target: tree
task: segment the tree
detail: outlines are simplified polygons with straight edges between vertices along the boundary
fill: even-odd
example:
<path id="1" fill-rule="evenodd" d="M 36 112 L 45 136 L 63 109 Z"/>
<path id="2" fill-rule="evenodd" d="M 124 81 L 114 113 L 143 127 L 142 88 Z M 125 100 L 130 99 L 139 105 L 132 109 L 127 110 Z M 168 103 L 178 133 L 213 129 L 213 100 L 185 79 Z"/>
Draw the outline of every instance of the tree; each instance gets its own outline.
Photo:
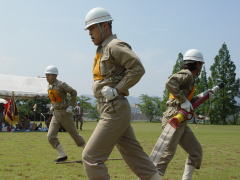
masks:
<path id="1" fill-rule="evenodd" d="M 152 122 L 153 119 L 156 119 L 163 114 L 162 113 L 160 106 L 161 108 L 161 102 L 159 97 L 151 97 L 147 95 L 143 94 L 141 96 L 140 94 L 140 99 L 141 103 L 136 105 L 140 108 L 140 111 L 148 117 L 150 122 Z"/>
<path id="2" fill-rule="evenodd" d="M 180 53 L 179 52 L 178 57 L 176 61 L 176 63 L 173 68 L 172 73 L 173 74 L 174 74 L 181 70 L 181 67 L 183 63 L 183 55 L 184 54 Z"/>
<path id="3" fill-rule="evenodd" d="M 91 103 L 87 101 L 90 101 L 92 99 L 89 97 L 85 96 L 81 95 L 83 96 L 79 96 L 78 95 L 77 100 L 80 104 L 81 108 L 82 108 L 83 112 L 88 109 L 90 109 L 91 105 Z"/>
<path id="4" fill-rule="evenodd" d="M 205 91 L 209 89 L 208 84 L 208 82 L 206 70 L 204 65 L 203 68 L 201 72 L 200 76 L 196 81 L 196 94 L 198 94 Z"/>
<path id="5" fill-rule="evenodd" d="M 183 54 L 181 53 L 179 53 L 175 64 L 173 68 L 172 73 L 171 75 L 176 73 L 177 72 L 181 70 L 181 67 L 183 63 Z M 167 89 L 165 89 L 163 93 L 163 96 L 161 104 L 161 110 L 163 113 L 166 109 L 167 108 L 166 103 L 168 99 L 169 95 L 167 94 L 169 94 Z"/>
<path id="6" fill-rule="evenodd" d="M 46 105 L 50 103 L 49 99 L 47 98 L 35 98 L 31 99 L 18 99 L 16 102 L 18 110 L 21 119 L 27 117 L 32 120 L 37 120 L 37 121 L 41 120 L 41 113 L 46 113 L 50 110 L 49 109 Z M 33 108 L 34 104 L 38 105 L 37 106 L 36 110 L 34 113 Z"/>
<path id="7" fill-rule="evenodd" d="M 89 110 L 89 118 L 92 118 L 97 120 L 98 122 L 99 118 L 99 113 L 97 109 L 97 104 L 95 104 L 97 103 L 93 104 Z"/>
<path id="8" fill-rule="evenodd" d="M 227 119 L 229 118 L 234 120 L 235 121 L 236 116 L 233 116 L 238 113 L 240 109 L 236 102 L 235 97 L 238 95 L 240 86 L 240 80 L 236 78 L 236 72 L 235 74 L 236 67 L 233 61 L 231 61 L 230 55 L 226 44 L 224 43 L 220 49 L 218 55 L 215 57 L 214 62 L 210 69 L 211 71 L 211 76 L 209 79 L 209 84 L 212 86 L 217 84 L 221 82 L 224 83 L 225 87 L 217 93 L 216 94 L 214 99 L 212 99 L 211 104 L 210 119 L 211 123 L 216 124 L 226 124 L 228 123 Z"/>
<path id="9" fill-rule="evenodd" d="M 96 103 L 93 104 L 89 102 L 91 99 L 90 97 L 84 96 L 83 95 L 78 97 L 77 98 L 77 99 L 80 103 L 81 104 L 81 108 L 83 108 L 83 112 L 86 112 L 87 113 L 89 118 L 93 118 L 98 119 L 99 117 L 99 112 L 98 114 Z"/>
<path id="10" fill-rule="evenodd" d="M 206 70 L 204 65 L 200 76 L 196 81 L 196 91 L 195 93 L 196 95 L 201 93 L 209 89 L 208 80 Z M 201 115 L 208 116 L 209 111 L 210 103 L 211 102 L 207 101 L 206 102 L 196 109 L 196 113 Z"/>

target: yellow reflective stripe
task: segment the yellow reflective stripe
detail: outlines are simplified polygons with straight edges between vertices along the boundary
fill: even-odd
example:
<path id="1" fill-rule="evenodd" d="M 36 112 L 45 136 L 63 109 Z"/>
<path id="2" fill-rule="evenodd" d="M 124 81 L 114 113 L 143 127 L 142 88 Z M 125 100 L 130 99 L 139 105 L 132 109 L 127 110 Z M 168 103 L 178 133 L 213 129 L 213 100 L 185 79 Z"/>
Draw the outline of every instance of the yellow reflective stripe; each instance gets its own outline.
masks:
<path id="1" fill-rule="evenodd" d="M 194 95 L 195 91 L 195 87 L 193 87 L 187 98 L 190 102 L 191 101 Z M 175 99 L 174 95 L 171 93 L 169 93 L 169 99 Z"/>
<path id="2" fill-rule="evenodd" d="M 173 117 L 177 119 L 179 123 L 185 120 L 184 114 L 180 113 L 179 113 L 175 116 Z"/>
<path id="3" fill-rule="evenodd" d="M 92 71 L 94 80 L 102 80 L 103 78 L 103 76 L 101 76 L 100 69 L 100 60 L 102 56 L 102 55 L 103 54 L 97 53 L 94 59 L 93 70 Z"/>
<path id="4" fill-rule="evenodd" d="M 169 93 L 169 99 L 175 99 L 175 98 L 172 93 Z"/>

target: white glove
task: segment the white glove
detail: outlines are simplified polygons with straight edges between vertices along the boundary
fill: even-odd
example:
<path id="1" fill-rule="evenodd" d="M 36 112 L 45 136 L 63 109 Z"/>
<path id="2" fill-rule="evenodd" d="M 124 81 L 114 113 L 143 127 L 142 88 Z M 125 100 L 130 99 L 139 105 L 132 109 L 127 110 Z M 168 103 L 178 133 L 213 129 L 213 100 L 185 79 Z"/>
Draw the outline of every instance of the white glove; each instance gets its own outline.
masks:
<path id="1" fill-rule="evenodd" d="M 118 93 L 116 89 L 108 86 L 104 86 L 101 91 L 102 95 L 109 101 L 115 99 L 118 95 Z"/>
<path id="2" fill-rule="evenodd" d="M 68 106 L 66 110 L 66 112 L 71 113 L 73 113 L 73 107 L 72 106 Z"/>
<path id="3" fill-rule="evenodd" d="M 185 102 L 181 104 L 181 108 L 188 112 L 192 112 L 190 111 L 193 110 L 192 104 L 188 101 L 190 100 L 186 100 Z"/>

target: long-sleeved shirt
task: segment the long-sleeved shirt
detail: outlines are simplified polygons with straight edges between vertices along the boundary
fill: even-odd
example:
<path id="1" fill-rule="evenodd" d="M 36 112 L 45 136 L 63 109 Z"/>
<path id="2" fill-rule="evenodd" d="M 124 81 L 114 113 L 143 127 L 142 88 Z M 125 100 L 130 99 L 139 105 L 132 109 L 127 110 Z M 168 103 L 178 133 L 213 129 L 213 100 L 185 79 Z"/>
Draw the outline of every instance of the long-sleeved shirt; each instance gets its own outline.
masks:
<path id="1" fill-rule="evenodd" d="M 117 89 L 120 95 L 127 96 L 129 95 L 129 89 L 137 83 L 141 78 L 145 72 L 144 68 L 137 55 L 132 51 L 131 46 L 121 40 L 117 39 L 116 34 L 109 37 L 98 47 L 96 56 L 94 61 L 93 68 L 93 76 L 94 80 L 93 89 L 94 95 L 97 99 L 102 97 L 101 90 L 104 86 L 109 86 Z"/>
<path id="2" fill-rule="evenodd" d="M 69 106 L 75 106 L 76 104 L 77 91 L 71 87 L 66 83 L 58 80 L 56 80 L 53 84 L 49 84 L 48 87 L 48 95 L 50 99 L 52 105 L 54 109 L 59 110 L 65 109 Z"/>

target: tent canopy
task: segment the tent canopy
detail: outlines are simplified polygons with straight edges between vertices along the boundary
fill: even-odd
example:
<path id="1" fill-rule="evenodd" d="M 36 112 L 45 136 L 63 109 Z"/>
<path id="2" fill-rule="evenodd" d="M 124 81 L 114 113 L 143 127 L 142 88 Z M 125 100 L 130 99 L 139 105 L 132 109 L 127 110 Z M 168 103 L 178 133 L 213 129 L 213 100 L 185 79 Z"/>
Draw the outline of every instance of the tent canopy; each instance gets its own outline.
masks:
<path id="1" fill-rule="evenodd" d="M 13 93 L 15 97 L 27 98 L 42 97 L 47 97 L 47 90 L 48 84 L 46 80 L 46 78 L 36 77 L 28 77 L 22 76 L 10 75 L 0 74 L 0 97 L 11 97 Z"/>

